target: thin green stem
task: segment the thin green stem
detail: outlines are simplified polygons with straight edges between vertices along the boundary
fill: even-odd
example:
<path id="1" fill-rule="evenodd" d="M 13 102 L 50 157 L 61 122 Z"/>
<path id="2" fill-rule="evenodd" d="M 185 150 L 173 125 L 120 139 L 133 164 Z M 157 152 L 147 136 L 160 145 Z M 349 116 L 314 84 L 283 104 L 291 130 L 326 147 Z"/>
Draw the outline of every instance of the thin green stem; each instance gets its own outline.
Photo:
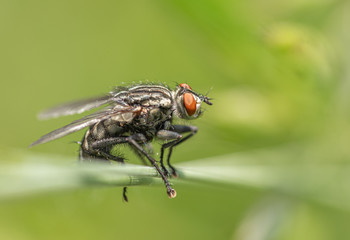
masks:
<path id="1" fill-rule="evenodd" d="M 347 186 L 350 181 L 350 166 L 332 163 L 326 164 L 305 164 L 298 162 L 293 163 L 282 161 L 269 162 L 261 155 L 260 161 L 251 161 L 247 156 L 228 155 L 219 157 L 183 163 L 177 166 L 178 179 L 170 179 L 175 188 L 179 181 L 218 185 L 233 188 L 239 186 L 250 187 L 266 191 L 273 191 L 304 199 L 309 199 L 340 208 L 350 209 L 350 190 Z M 163 184 L 159 175 L 154 168 L 137 165 L 125 164 L 127 165 L 101 163 L 89 164 L 77 164 L 76 160 L 64 158 L 60 159 L 52 157 L 32 156 L 23 161 L 8 165 L 0 164 L 0 199 L 10 198 L 44 192 L 98 186 L 131 186 L 138 185 Z M 38 162 L 32 159 L 51 159 Z M 255 154 L 250 158 L 258 158 Z"/>

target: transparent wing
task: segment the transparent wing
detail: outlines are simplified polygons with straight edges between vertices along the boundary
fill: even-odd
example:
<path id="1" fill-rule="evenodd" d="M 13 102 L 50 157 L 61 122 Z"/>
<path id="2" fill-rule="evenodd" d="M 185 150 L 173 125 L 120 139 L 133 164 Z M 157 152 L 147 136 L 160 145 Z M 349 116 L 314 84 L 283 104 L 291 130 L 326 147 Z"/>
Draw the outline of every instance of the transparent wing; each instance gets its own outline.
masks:
<path id="1" fill-rule="evenodd" d="M 131 119 L 140 111 L 139 107 L 129 107 L 131 106 L 126 107 L 118 106 L 113 108 L 107 108 L 102 111 L 91 114 L 84 117 L 69 124 L 65 126 L 55 130 L 43 136 L 29 146 L 30 147 L 48 142 L 62 137 L 85 128 L 93 125 L 101 121 L 111 118 L 118 119 L 118 117 L 122 118 L 127 113 Z"/>
<path id="2" fill-rule="evenodd" d="M 56 118 L 62 116 L 77 114 L 96 108 L 109 103 L 113 102 L 113 98 L 108 95 L 104 95 L 106 96 L 101 96 L 99 97 L 81 100 L 61 105 L 51 108 L 42 112 L 38 114 L 38 118 L 41 120 L 53 118 Z"/>

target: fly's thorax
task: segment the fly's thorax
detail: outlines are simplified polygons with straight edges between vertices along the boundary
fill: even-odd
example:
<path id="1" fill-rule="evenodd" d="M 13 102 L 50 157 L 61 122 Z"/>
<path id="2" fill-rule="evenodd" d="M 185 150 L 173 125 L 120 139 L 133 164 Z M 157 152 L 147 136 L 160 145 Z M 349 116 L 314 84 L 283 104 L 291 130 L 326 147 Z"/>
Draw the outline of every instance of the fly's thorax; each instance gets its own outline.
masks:
<path id="1" fill-rule="evenodd" d="M 127 112 L 118 114 L 112 116 L 111 119 L 116 122 L 123 123 L 129 123 L 134 119 L 135 115 L 135 113 L 133 112 Z"/>
<path id="2" fill-rule="evenodd" d="M 174 108 L 174 114 L 178 117 L 184 119 L 194 119 L 198 117 L 201 113 L 201 107 L 202 101 L 199 96 L 192 91 L 190 87 L 186 84 L 180 84 L 172 94 L 173 98 L 174 103 L 175 101 Z"/>
<path id="3" fill-rule="evenodd" d="M 108 121 L 116 122 L 122 124 L 128 124 L 132 122 L 137 115 L 139 115 L 142 110 L 142 107 L 140 106 L 131 107 L 125 108 L 121 108 L 119 107 L 121 106 L 117 105 L 112 108 L 109 119 L 111 119 Z"/>
<path id="4" fill-rule="evenodd" d="M 138 86 L 133 86 L 123 91 L 117 93 L 113 96 L 119 99 L 130 105 L 138 104 L 144 107 L 153 107 L 172 108 L 172 96 L 171 91 L 167 88 L 163 86 L 159 85 L 140 85 Z"/>
<path id="5" fill-rule="evenodd" d="M 154 128 L 161 124 L 165 121 L 169 120 L 171 117 L 172 110 L 171 108 L 153 107 L 143 107 L 141 112 L 140 113 L 135 119 L 135 123 L 136 127 L 141 127 Z"/>
<path id="6" fill-rule="evenodd" d="M 162 120 L 162 115 L 163 115 L 160 108 L 152 108 L 154 109 L 150 109 L 148 115 L 148 119 L 149 117 L 148 121 L 152 122 L 153 121 Z"/>
<path id="7" fill-rule="evenodd" d="M 114 97 L 119 99 L 127 104 L 127 105 L 136 107 L 141 109 L 133 111 L 138 113 L 135 116 L 128 118 L 132 121 L 126 121 L 128 120 L 127 116 L 123 114 L 119 116 L 115 120 L 129 124 L 133 125 L 133 127 L 140 128 L 148 127 L 153 128 L 158 125 L 171 118 L 172 109 L 174 104 L 173 100 L 172 93 L 167 87 L 160 85 L 136 85 L 123 90 L 123 91 L 115 94 Z"/>
<path id="8" fill-rule="evenodd" d="M 120 126 L 120 124 L 112 119 L 111 118 L 104 121 L 103 124 L 105 128 L 105 129 L 109 136 L 113 136 L 120 135 L 123 131 L 124 133 L 124 128 Z"/>

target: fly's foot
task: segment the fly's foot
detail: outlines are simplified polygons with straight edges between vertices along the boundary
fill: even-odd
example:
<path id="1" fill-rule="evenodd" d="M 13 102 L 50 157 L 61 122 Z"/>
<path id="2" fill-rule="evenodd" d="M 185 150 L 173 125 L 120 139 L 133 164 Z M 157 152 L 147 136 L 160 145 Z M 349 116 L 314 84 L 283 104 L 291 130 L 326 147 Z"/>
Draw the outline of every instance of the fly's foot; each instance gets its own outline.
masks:
<path id="1" fill-rule="evenodd" d="M 169 164 L 169 166 L 171 170 L 171 175 L 176 178 L 178 177 L 178 176 L 177 172 L 175 168 Z"/>
<path id="2" fill-rule="evenodd" d="M 178 178 L 178 175 L 176 170 L 174 169 L 172 169 L 171 174 L 174 178 Z"/>
<path id="3" fill-rule="evenodd" d="M 176 196 L 176 191 L 174 189 L 170 188 L 169 188 L 167 192 L 169 198 L 175 198 Z"/>
<path id="4" fill-rule="evenodd" d="M 178 175 L 176 169 L 172 167 L 170 167 L 171 171 L 170 172 L 164 167 L 162 167 L 162 170 L 165 176 L 166 175 L 167 177 L 171 177 L 178 178 Z"/>
<path id="5" fill-rule="evenodd" d="M 123 200 L 126 202 L 128 202 L 127 191 L 127 187 L 124 187 L 123 190 Z"/>

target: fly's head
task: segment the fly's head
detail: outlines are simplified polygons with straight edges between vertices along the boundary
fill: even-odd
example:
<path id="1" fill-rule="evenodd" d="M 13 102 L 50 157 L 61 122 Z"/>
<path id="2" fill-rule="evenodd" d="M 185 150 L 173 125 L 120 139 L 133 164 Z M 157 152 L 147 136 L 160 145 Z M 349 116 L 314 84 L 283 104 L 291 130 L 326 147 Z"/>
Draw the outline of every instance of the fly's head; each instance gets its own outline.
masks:
<path id="1" fill-rule="evenodd" d="M 212 104 L 209 97 L 194 92 L 188 84 L 184 83 L 178 85 L 173 95 L 175 104 L 175 113 L 179 118 L 188 119 L 194 119 L 200 116 L 202 112 L 201 110 L 201 106 L 203 102 L 209 105 L 213 105 Z"/>

